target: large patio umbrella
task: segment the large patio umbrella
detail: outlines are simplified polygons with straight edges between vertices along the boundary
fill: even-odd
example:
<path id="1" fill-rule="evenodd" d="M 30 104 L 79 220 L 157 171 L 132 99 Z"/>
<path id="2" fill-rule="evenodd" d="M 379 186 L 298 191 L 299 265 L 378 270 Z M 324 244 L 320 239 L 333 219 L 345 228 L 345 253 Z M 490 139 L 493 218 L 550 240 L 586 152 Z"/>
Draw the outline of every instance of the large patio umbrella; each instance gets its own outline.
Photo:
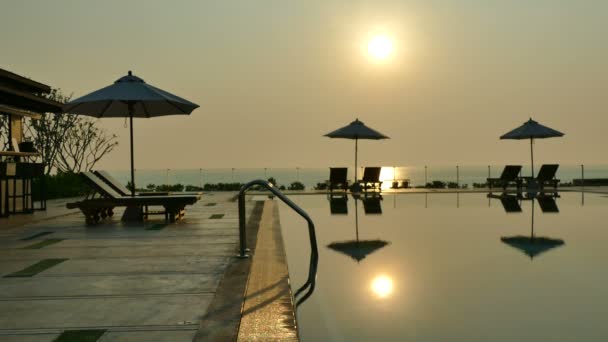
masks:
<path id="1" fill-rule="evenodd" d="M 359 262 L 365 258 L 368 255 L 380 249 L 389 244 L 387 241 L 377 239 L 369 240 L 360 240 L 358 230 L 358 218 L 357 199 L 355 196 L 355 216 L 356 238 L 355 240 L 333 242 L 327 245 L 328 248 L 344 254 Z"/>
<path id="2" fill-rule="evenodd" d="M 389 137 L 370 128 L 366 126 L 363 122 L 357 119 L 348 125 L 326 134 L 324 136 L 331 138 L 355 139 L 355 185 L 357 181 L 357 164 L 358 142 L 359 139 L 366 139 L 375 140 L 388 139 Z"/>
<path id="3" fill-rule="evenodd" d="M 133 126 L 133 117 L 147 118 L 170 115 L 187 115 L 200 106 L 144 82 L 141 78 L 134 76 L 130 70 L 127 75 L 119 79 L 110 85 L 67 103 L 63 107 L 64 113 L 80 114 L 99 118 L 116 117 L 128 117 L 130 121 L 131 176 L 132 196 L 135 194 Z"/>
<path id="4" fill-rule="evenodd" d="M 516 139 L 514 140 L 530 139 L 531 161 L 531 165 L 532 177 L 534 177 L 534 169 L 533 146 L 534 139 L 539 139 L 555 137 L 560 137 L 564 135 L 564 133 L 558 131 L 548 127 L 542 125 L 535 121 L 530 118 L 530 119 L 521 126 L 501 136 L 500 139 Z"/>
<path id="5" fill-rule="evenodd" d="M 532 197 L 532 206 L 531 231 L 530 236 L 521 235 L 509 237 L 501 237 L 502 242 L 521 251 L 527 255 L 532 259 L 536 256 L 542 253 L 565 244 L 564 240 L 560 239 L 545 237 L 534 236 L 534 200 Z"/>

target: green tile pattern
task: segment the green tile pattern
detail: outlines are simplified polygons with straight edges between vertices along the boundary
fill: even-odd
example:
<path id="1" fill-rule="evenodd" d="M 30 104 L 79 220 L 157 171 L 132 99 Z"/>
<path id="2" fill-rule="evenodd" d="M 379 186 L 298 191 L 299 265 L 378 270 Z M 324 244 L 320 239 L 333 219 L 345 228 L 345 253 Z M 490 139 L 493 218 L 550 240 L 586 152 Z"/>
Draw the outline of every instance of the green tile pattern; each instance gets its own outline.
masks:
<path id="1" fill-rule="evenodd" d="M 94 342 L 98 340 L 107 330 L 103 329 L 96 329 L 94 330 L 67 330 L 62 332 L 53 342 Z"/>
<path id="2" fill-rule="evenodd" d="M 44 259 L 24 269 L 4 276 L 5 278 L 14 277 L 31 277 L 37 274 L 57 265 L 69 259 Z"/>
<path id="3" fill-rule="evenodd" d="M 39 242 L 32 245 L 27 246 L 22 248 L 23 249 L 40 249 L 44 247 L 64 241 L 64 239 L 46 239 L 44 240 Z"/>
<path id="4" fill-rule="evenodd" d="M 49 231 L 45 231 L 20 239 L 22 241 L 26 241 L 34 239 L 38 237 L 40 237 L 46 235 L 54 233 Z"/>

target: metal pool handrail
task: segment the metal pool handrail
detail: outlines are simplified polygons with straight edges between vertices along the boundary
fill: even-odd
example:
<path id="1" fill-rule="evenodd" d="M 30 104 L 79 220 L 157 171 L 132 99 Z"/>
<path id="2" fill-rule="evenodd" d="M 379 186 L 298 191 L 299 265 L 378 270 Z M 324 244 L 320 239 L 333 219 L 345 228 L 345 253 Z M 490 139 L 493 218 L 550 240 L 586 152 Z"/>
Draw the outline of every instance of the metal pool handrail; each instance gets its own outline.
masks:
<path id="1" fill-rule="evenodd" d="M 239 218 L 240 258 L 246 258 L 250 256 L 246 253 L 248 250 L 246 244 L 246 230 L 245 193 L 251 186 L 258 185 L 264 187 L 277 197 L 307 221 L 311 250 L 309 270 L 308 278 L 304 285 L 295 292 L 294 299 L 307 288 L 309 289 L 305 294 L 296 304 L 297 307 L 310 296 L 314 290 L 318 263 L 318 249 L 317 245 L 315 227 L 313 222 L 309 215 L 280 191 L 273 186 L 270 182 L 262 180 L 253 180 L 242 186 L 238 195 Z"/>

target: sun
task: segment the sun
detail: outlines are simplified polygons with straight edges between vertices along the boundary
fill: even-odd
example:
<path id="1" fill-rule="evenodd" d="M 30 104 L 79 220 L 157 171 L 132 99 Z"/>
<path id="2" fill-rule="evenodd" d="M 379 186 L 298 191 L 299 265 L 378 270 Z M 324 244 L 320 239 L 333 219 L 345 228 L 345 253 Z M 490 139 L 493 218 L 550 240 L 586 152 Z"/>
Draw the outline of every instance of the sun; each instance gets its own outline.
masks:
<path id="1" fill-rule="evenodd" d="M 393 51 L 393 43 L 391 39 L 384 35 L 376 35 L 369 40 L 367 46 L 367 50 L 369 55 L 374 59 L 379 61 L 383 61 L 387 59 L 392 55 Z"/>
<path id="2" fill-rule="evenodd" d="M 371 287 L 372 292 L 379 298 L 387 298 L 392 293 L 393 289 L 393 280 L 389 277 L 385 275 L 379 275 L 372 280 Z"/>

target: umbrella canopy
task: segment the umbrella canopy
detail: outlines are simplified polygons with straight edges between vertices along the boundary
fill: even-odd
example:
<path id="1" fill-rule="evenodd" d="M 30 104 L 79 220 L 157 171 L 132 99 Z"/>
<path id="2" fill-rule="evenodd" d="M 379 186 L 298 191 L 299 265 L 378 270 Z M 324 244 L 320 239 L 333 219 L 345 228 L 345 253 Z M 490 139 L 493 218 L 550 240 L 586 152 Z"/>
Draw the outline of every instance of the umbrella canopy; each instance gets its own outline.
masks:
<path id="1" fill-rule="evenodd" d="M 324 136 L 331 138 L 355 139 L 355 184 L 357 181 L 357 162 L 358 140 L 361 139 L 379 140 L 384 139 L 389 139 L 389 137 L 365 125 L 363 122 L 357 119 L 348 125 L 326 134 Z"/>
<path id="2" fill-rule="evenodd" d="M 501 136 L 500 139 L 513 139 L 515 140 L 530 139 L 531 155 L 531 163 L 532 177 L 534 177 L 533 143 L 534 139 L 541 139 L 555 137 L 559 137 L 564 136 L 564 133 L 558 131 L 548 127 L 542 125 L 535 121 L 530 118 L 529 120 L 519 127 Z"/>
<path id="3" fill-rule="evenodd" d="M 148 84 L 142 79 L 133 75 L 130 70 L 127 75 L 117 80 L 111 85 L 69 102 L 63 106 L 63 112 L 67 113 L 87 115 L 99 118 L 106 117 L 130 117 L 131 174 L 132 194 L 135 195 L 134 164 L 133 123 L 133 117 L 140 117 L 147 118 L 168 115 L 187 115 L 200 106 L 196 104 Z"/>
<path id="4" fill-rule="evenodd" d="M 76 99 L 67 103 L 63 106 L 63 111 L 67 113 L 80 114 L 99 118 L 106 117 L 139 117 L 146 118 L 169 115 L 187 115 L 200 106 L 196 104 L 148 84 L 142 79 L 133 75 L 130 70 L 127 75 L 116 80 L 113 84 Z"/>

